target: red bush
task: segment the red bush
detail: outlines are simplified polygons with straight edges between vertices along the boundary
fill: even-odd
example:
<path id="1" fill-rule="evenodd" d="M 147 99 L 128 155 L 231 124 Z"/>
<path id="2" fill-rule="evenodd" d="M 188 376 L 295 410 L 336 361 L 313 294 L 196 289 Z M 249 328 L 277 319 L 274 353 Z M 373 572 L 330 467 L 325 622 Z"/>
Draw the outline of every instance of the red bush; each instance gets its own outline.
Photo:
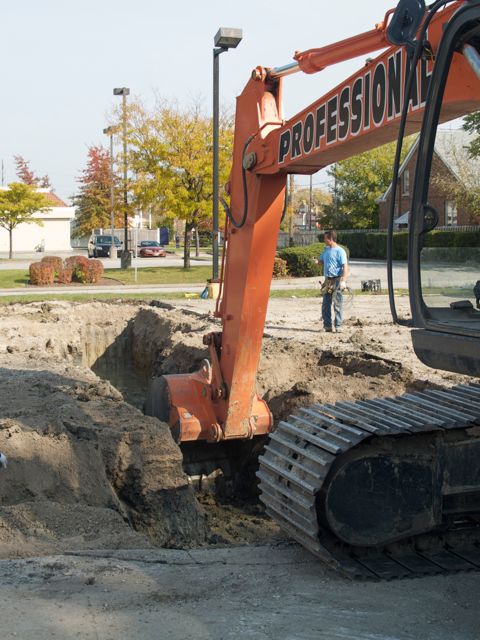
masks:
<path id="1" fill-rule="evenodd" d="M 72 267 L 62 266 L 62 268 L 57 275 L 57 279 L 58 283 L 63 284 L 70 284 L 72 281 L 73 275 L 73 271 Z"/>
<path id="2" fill-rule="evenodd" d="M 64 261 L 64 269 L 68 269 L 72 271 L 72 280 L 77 281 L 83 283 L 87 282 L 87 276 L 89 261 L 86 257 L 82 256 L 71 256 Z"/>
<path id="3" fill-rule="evenodd" d="M 50 285 L 54 283 L 55 275 L 55 271 L 53 265 L 48 262 L 42 262 L 31 263 L 29 269 L 30 279 L 30 283 L 34 285 Z"/>
<path id="4" fill-rule="evenodd" d="M 95 283 L 99 281 L 103 274 L 104 270 L 103 264 L 100 260 L 92 259 L 88 261 L 87 269 L 85 273 L 85 282 L 91 283 Z"/>
<path id="5" fill-rule="evenodd" d="M 63 267 L 63 262 L 62 258 L 55 256 L 46 256 L 41 259 L 41 263 L 48 264 L 52 265 L 54 269 L 55 275 L 56 276 L 58 276 L 61 271 Z"/>

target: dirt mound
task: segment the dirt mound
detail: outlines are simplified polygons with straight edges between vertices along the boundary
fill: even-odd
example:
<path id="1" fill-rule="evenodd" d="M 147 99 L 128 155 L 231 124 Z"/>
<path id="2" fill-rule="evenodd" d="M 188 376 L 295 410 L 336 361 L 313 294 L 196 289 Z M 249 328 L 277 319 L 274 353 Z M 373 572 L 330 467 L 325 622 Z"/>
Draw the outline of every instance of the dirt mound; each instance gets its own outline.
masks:
<path id="1" fill-rule="evenodd" d="M 182 455 L 172 440 L 168 426 L 144 415 L 123 400 L 122 395 L 111 385 L 75 363 L 92 357 L 95 347 L 106 348 L 100 339 L 92 345 L 92 336 L 120 336 L 128 326 L 132 312 L 123 311 L 117 322 L 107 320 L 102 327 L 85 321 L 86 306 L 93 318 L 92 305 L 70 306 L 69 322 L 60 326 L 58 317 L 66 308 L 33 308 L 29 305 L 18 309 L 14 316 L 9 308 L 1 336 L 9 342 L 0 358 L 0 448 L 9 458 L 8 470 L 0 476 L 0 553 L 10 553 L 12 535 L 18 533 L 22 542 L 36 538 L 36 544 L 22 551 L 36 553 L 43 544 L 48 551 L 61 539 L 60 548 L 75 540 L 75 546 L 104 544 L 118 546 L 122 538 L 141 546 L 147 544 L 145 535 L 136 535 L 134 530 L 147 534 L 149 540 L 158 545 L 181 546 L 201 543 L 206 536 L 205 516 L 182 469 Z M 94 537 L 72 524 L 84 518 L 87 531 L 98 531 Z M 9 331 L 9 320 L 14 317 L 17 328 Z M 89 334 L 90 350 L 85 354 L 85 341 Z M 65 518 L 53 518 L 64 507 Z M 50 529 L 52 518 L 58 523 Z"/>
<path id="2" fill-rule="evenodd" d="M 200 504 L 182 468 L 182 454 L 173 441 L 168 426 L 140 412 L 147 390 L 149 376 L 195 371 L 208 353 L 201 339 L 206 332 L 218 329 L 218 322 L 207 314 L 201 315 L 169 305 L 154 306 L 119 303 L 57 303 L 8 306 L 0 309 L 0 448 L 9 458 L 9 468 L 0 474 L 0 555 L 22 554 L 61 551 L 73 548 L 163 545 L 170 546 L 264 542 L 282 537 L 276 525 L 265 518 L 259 506 L 248 500 L 227 502 L 203 496 Z M 312 404 L 395 395 L 424 386 L 403 363 L 377 355 L 384 350 L 380 332 L 359 341 L 360 324 L 353 322 L 340 339 L 327 336 L 327 349 L 321 347 L 325 340 L 298 315 L 295 302 L 288 324 L 302 323 L 301 327 L 286 327 L 285 312 L 282 306 L 280 337 L 266 336 L 257 381 L 258 392 L 267 400 L 276 420 L 286 417 L 298 407 Z M 312 327 L 319 323 L 312 315 Z"/>

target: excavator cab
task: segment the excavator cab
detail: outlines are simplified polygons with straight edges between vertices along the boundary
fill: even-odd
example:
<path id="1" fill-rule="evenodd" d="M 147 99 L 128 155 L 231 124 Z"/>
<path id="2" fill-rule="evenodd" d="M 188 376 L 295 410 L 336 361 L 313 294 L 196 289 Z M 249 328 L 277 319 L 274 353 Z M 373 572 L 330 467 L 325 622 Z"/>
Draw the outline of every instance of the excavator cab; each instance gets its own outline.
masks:
<path id="1" fill-rule="evenodd" d="M 409 228 L 409 288 L 413 345 L 418 358 L 430 367 L 476 376 L 480 374 L 480 233 L 463 233 L 458 229 L 448 233 L 450 227 L 465 225 L 465 230 L 480 221 L 480 202 L 475 194 L 480 193 L 480 157 L 472 157 L 469 146 L 475 137 L 464 131 L 462 119 L 452 119 L 452 104 L 457 103 L 460 85 L 464 94 L 464 114 L 477 112 L 480 98 L 480 3 L 467 3 L 460 8 L 447 25 L 431 73 L 427 76 L 429 84 L 421 133 L 412 150 L 417 156 L 414 185 L 410 211 L 406 216 Z M 408 169 L 404 168 L 399 181 L 399 193 L 408 196 Z M 424 54 L 420 64 L 430 64 Z M 409 166 L 407 156 L 403 167 Z"/>

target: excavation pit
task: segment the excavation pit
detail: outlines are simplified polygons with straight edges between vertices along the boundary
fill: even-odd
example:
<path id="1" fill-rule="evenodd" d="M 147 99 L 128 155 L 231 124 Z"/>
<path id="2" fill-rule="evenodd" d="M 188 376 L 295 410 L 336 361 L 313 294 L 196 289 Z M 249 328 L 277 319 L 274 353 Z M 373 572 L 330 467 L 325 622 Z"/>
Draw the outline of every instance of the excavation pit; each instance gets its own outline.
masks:
<path id="1" fill-rule="evenodd" d="M 231 544 L 265 542 L 282 537 L 277 527 L 265 517 L 255 495 L 254 464 L 258 449 L 244 456 L 248 443 L 230 443 L 226 456 L 230 464 L 234 461 L 239 482 L 229 486 L 225 481 L 212 483 L 221 493 L 195 493 L 182 467 L 185 460 L 165 424 L 141 413 L 150 376 L 195 371 L 208 354 L 202 342 L 203 334 L 220 327 L 209 316 L 165 305 L 161 307 L 124 303 L 67 303 L 57 302 L 10 306 L 0 311 L 0 375 L 3 392 L 0 402 L 0 448 L 10 459 L 8 474 L 0 479 L 0 555 L 29 554 L 96 547 L 186 546 L 204 544 Z M 319 342 L 265 337 L 258 375 L 258 392 L 265 397 L 277 421 L 300 407 L 320 402 L 396 395 L 426 384 L 415 380 L 409 370 L 395 361 L 353 349 L 351 344 L 340 350 L 322 349 Z M 196 479 L 205 490 L 204 477 L 212 475 L 212 468 L 197 461 Z M 197 453 L 190 451 L 190 464 Z M 210 444 L 217 452 L 223 448 Z"/>

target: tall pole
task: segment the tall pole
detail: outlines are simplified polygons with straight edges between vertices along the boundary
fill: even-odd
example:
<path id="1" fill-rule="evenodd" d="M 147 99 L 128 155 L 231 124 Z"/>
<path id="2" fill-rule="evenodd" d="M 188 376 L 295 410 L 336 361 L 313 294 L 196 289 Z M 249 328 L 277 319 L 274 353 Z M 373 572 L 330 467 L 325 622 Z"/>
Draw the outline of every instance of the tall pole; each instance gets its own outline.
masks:
<path id="1" fill-rule="evenodd" d="M 212 276 L 213 280 L 218 280 L 219 276 L 219 209 L 218 205 L 219 197 L 219 56 L 226 49 L 220 48 L 213 48 L 213 197 L 212 234 Z"/>
<path id="2" fill-rule="evenodd" d="M 116 258 L 116 253 L 115 238 L 114 234 L 115 230 L 114 213 L 114 185 L 113 162 L 113 131 L 110 134 L 110 193 L 111 215 L 111 234 L 112 242 L 111 247 L 110 258 Z"/>
<path id="3" fill-rule="evenodd" d="M 313 177 L 314 176 L 310 175 L 309 196 L 309 230 L 311 230 L 312 226 L 312 220 L 313 200 Z"/>
<path id="4" fill-rule="evenodd" d="M 123 139 L 123 165 L 124 169 L 123 174 L 123 189 L 124 223 L 124 249 L 122 253 L 121 264 L 122 270 L 131 266 L 131 253 L 129 252 L 128 239 L 128 193 L 127 172 L 128 168 L 127 163 L 127 96 L 130 92 L 129 88 L 125 87 L 113 88 L 113 95 L 122 95 L 122 117 Z"/>
<path id="5" fill-rule="evenodd" d="M 103 133 L 109 136 L 110 140 L 110 206 L 111 238 L 110 259 L 116 259 L 117 255 L 115 243 L 115 238 L 114 233 L 115 229 L 114 214 L 115 203 L 114 188 L 114 179 L 113 156 L 113 141 L 114 129 L 113 125 L 103 129 Z"/>
<path id="6" fill-rule="evenodd" d="M 124 170 L 123 174 L 124 208 L 124 249 L 127 254 L 129 249 L 128 244 L 128 196 L 127 173 L 128 168 L 127 163 L 127 94 L 125 90 L 122 95 L 122 115 L 123 137 L 123 160 Z"/>

